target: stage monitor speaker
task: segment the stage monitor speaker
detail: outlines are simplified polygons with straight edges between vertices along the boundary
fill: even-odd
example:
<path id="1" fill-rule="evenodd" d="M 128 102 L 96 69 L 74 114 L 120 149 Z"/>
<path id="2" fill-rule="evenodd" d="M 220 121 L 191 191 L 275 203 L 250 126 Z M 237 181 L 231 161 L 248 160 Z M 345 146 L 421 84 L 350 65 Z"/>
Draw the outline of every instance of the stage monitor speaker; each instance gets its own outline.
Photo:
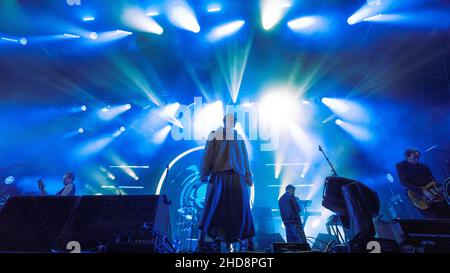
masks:
<path id="1" fill-rule="evenodd" d="M 90 249 L 102 244 L 119 241 L 119 237 L 128 232 L 132 233 L 142 227 L 144 223 L 148 225 L 171 240 L 171 233 L 169 213 L 169 203 L 164 196 L 127 195 L 123 196 L 83 196 L 74 214 L 70 220 L 70 225 L 62 237 L 60 247 L 65 248 L 66 244 L 71 241 L 76 241 L 80 243 L 82 251 Z"/>
<path id="2" fill-rule="evenodd" d="M 50 196 L 46 197 L 28 196 L 22 196 L 20 197 L 10 197 L 0 212 L 0 251 L 5 252 L 49 252 L 57 247 L 60 238 L 63 233 L 66 223 L 80 197 L 60 197 Z"/>

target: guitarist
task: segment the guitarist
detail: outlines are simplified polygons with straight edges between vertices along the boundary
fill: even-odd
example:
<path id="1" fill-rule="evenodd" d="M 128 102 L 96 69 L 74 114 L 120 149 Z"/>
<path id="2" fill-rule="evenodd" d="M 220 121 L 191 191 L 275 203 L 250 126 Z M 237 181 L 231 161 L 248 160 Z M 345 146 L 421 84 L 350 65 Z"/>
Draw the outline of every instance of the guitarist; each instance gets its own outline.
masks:
<path id="1" fill-rule="evenodd" d="M 424 218 L 429 218 L 450 219 L 450 209 L 446 203 L 447 202 L 434 202 L 439 198 L 434 195 L 428 190 L 422 188 L 426 186 L 431 182 L 436 181 L 431 171 L 428 166 L 419 162 L 420 157 L 420 153 L 417 149 L 411 148 L 405 151 L 405 160 L 396 165 L 396 169 L 401 182 L 408 190 L 415 194 L 416 197 L 425 199 L 430 201 L 430 205 L 429 208 L 420 211 Z M 439 183 L 435 182 L 438 189 L 442 187 Z"/>
<path id="2" fill-rule="evenodd" d="M 63 180 L 64 187 L 55 195 L 58 196 L 71 196 L 75 195 L 76 191 L 76 188 L 74 182 L 75 178 L 74 174 L 69 172 L 64 175 Z M 42 180 L 38 180 L 38 184 L 41 194 L 41 196 L 48 195 L 45 189 L 45 186 Z"/>

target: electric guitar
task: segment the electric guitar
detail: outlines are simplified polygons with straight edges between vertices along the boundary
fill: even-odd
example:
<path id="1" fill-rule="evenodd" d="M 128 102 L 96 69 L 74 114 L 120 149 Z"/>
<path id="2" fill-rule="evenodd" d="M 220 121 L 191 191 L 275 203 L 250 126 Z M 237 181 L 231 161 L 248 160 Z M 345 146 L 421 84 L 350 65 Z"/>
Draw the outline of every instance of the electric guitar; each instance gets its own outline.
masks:
<path id="1" fill-rule="evenodd" d="M 441 192 L 441 190 L 437 187 L 437 183 L 433 181 L 422 187 L 420 188 L 423 190 L 424 194 L 419 196 L 417 194 L 410 190 L 408 190 L 407 195 L 410 200 L 418 209 L 423 210 L 427 210 L 434 203 L 442 202 L 445 201 L 444 197 Z"/>

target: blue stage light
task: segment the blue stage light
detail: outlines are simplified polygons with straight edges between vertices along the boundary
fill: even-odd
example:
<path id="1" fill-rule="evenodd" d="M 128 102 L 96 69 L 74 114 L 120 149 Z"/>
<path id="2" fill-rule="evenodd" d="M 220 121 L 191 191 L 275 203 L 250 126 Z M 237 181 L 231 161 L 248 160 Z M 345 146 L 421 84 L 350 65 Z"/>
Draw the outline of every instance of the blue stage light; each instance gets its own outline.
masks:
<path id="1" fill-rule="evenodd" d="M 299 18 L 289 21 L 287 24 L 289 28 L 296 32 L 302 33 L 309 34 L 317 32 L 325 32 L 328 26 L 327 21 L 325 18 L 318 16 L 306 16 L 304 17 Z"/>
<path id="2" fill-rule="evenodd" d="M 85 16 L 81 19 L 86 22 L 89 21 L 94 21 L 95 19 L 95 17 L 91 16 Z"/>
<path id="3" fill-rule="evenodd" d="M 86 105 L 82 105 L 81 107 L 81 111 L 86 111 L 87 110 L 87 106 Z"/>
<path id="4" fill-rule="evenodd" d="M 218 12 L 222 10 L 222 5 L 219 3 L 209 3 L 207 7 L 207 11 L 211 13 Z"/>
<path id="5" fill-rule="evenodd" d="M 83 128 L 79 128 L 78 131 L 80 134 L 84 133 L 84 129 Z"/>
<path id="6" fill-rule="evenodd" d="M 230 36 L 234 34 L 240 30 L 246 22 L 242 20 L 238 20 L 236 21 L 231 22 L 221 25 L 220 25 L 214 28 L 208 33 L 207 38 L 210 42 L 214 42 Z"/>
<path id="7" fill-rule="evenodd" d="M 196 33 L 200 32 L 200 27 L 195 14 L 191 7 L 183 0 L 176 0 L 171 3 L 169 10 L 169 19 L 173 25 L 186 30 Z"/>
<path id="8" fill-rule="evenodd" d="M 159 35 L 163 34 L 163 28 L 152 18 L 147 14 L 151 14 L 155 15 L 155 13 L 147 13 L 142 9 L 131 7 L 133 8 L 127 8 L 124 12 L 121 19 L 124 24 L 129 27 L 136 30 L 144 32 L 153 33 Z"/>
<path id="9" fill-rule="evenodd" d="M 279 23 L 284 16 L 288 9 L 288 8 L 292 6 L 292 0 L 261 0 L 261 13 L 262 25 L 265 30 L 270 30 Z"/>
<path id="10" fill-rule="evenodd" d="M 95 32 L 91 32 L 89 35 L 89 36 L 92 40 L 96 40 L 98 38 L 98 34 Z"/>
<path id="11" fill-rule="evenodd" d="M 28 42 L 28 41 L 25 37 L 21 37 L 23 38 L 19 38 L 21 39 L 19 40 L 22 45 L 26 45 Z"/>

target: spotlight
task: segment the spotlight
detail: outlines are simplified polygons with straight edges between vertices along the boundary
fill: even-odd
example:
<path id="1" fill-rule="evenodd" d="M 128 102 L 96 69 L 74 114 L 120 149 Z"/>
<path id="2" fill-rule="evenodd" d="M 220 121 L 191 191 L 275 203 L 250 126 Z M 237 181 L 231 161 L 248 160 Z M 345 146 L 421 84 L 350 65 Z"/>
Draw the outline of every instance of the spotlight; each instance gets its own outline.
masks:
<path id="1" fill-rule="evenodd" d="M 171 23 L 180 28 L 191 31 L 195 33 L 200 32 L 200 27 L 194 12 L 184 0 L 177 0 L 179 1 L 174 1 L 170 8 L 169 13 L 169 19 Z"/>
<path id="2" fill-rule="evenodd" d="M 22 45 L 26 45 L 28 42 L 26 38 L 25 37 L 21 37 L 23 38 L 19 38 L 21 39 L 19 40 Z"/>
<path id="3" fill-rule="evenodd" d="M 322 98 L 322 103 L 329 107 L 332 110 L 336 113 L 339 114 L 345 113 L 349 111 L 349 106 L 346 101 L 342 99 L 326 98 Z"/>
<path id="4" fill-rule="evenodd" d="M 77 39 L 80 38 L 80 37 L 81 36 L 72 34 L 64 33 L 63 35 L 64 37 Z"/>
<path id="5" fill-rule="evenodd" d="M 284 123 L 292 119 L 295 115 L 298 109 L 298 103 L 294 95 L 288 90 L 278 89 L 274 89 L 264 96 L 261 102 L 261 109 L 264 113 L 263 117 L 264 116 L 270 124 L 275 124 Z"/>
<path id="6" fill-rule="evenodd" d="M 91 16 L 85 16 L 81 19 L 86 22 L 89 21 L 94 21 L 95 19 L 95 17 Z"/>
<path id="7" fill-rule="evenodd" d="M 123 126 L 121 126 L 120 129 L 121 132 L 125 132 L 126 128 Z"/>
<path id="8" fill-rule="evenodd" d="M 218 26 L 211 30 L 211 32 L 207 35 L 207 39 L 211 42 L 214 42 L 224 38 L 232 35 L 239 31 L 245 23 L 245 21 L 241 20 L 237 20 L 239 21 L 235 21 L 231 22 Z"/>
<path id="9" fill-rule="evenodd" d="M 14 183 L 15 179 L 13 176 L 9 176 L 5 178 L 4 183 L 9 185 L 10 184 Z"/>
<path id="10" fill-rule="evenodd" d="M 81 107 L 81 111 L 86 111 L 87 110 L 87 106 L 86 105 L 82 105 Z"/>
<path id="11" fill-rule="evenodd" d="M 157 35 L 161 35 L 163 32 L 163 28 L 149 15 L 156 15 L 156 12 L 147 13 L 143 10 L 138 8 L 127 8 L 122 15 L 121 20 L 126 26 L 139 31 L 157 34 Z"/>
<path id="12" fill-rule="evenodd" d="M 89 36 L 92 40 L 96 40 L 98 38 L 98 34 L 95 32 L 91 32 Z"/>
<path id="13" fill-rule="evenodd" d="M 127 35 L 132 35 L 133 33 L 132 32 L 119 29 L 115 31 L 117 32 L 116 33 Z"/>
<path id="14" fill-rule="evenodd" d="M 146 15 L 151 17 L 156 16 L 158 16 L 160 14 L 159 11 L 155 10 L 150 10 L 148 11 L 147 11 Z"/>
<path id="15" fill-rule="evenodd" d="M 286 12 L 288 8 L 292 6 L 291 0 L 262 0 L 261 5 L 261 11 L 262 25 L 265 30 L 269 30 L 273 28 L 282 19 Z"/>
<path id="16" fill-rule="evenodd" d="M 84 129 L 83 128 L 79 128 L 78 131 L 81 135 L 82 134 L 84 133 Z"/>
<path id="17" fill-rule="evenodd" d="M 325 32 L 327 28 L 328 24 L 327 20 L 323 17 L 317 16 L 306 16 L 289 21 L 287 24 L 289 28 L 296 32 L 309 34 L 317 32 Z"/>
<path id="18" fill-rule="evenodd" d="M 222 10 L 222 7 L 220 3 L 210 3 L 207 7 L 207 11 L 211 13 L 218 12 Z"/>
<path id="19" fill-rule="evenodd" d="M 128 110 L 132 108 L 131 104 L 126 104 L 125 107 L 126 110 Z"/>
<path id="20" fill-rule="evenodd" d="M 340 119 L 336 119 L 335 124 L 338 125 L 342 125 L 343 123 L 344 122 Z"/>

